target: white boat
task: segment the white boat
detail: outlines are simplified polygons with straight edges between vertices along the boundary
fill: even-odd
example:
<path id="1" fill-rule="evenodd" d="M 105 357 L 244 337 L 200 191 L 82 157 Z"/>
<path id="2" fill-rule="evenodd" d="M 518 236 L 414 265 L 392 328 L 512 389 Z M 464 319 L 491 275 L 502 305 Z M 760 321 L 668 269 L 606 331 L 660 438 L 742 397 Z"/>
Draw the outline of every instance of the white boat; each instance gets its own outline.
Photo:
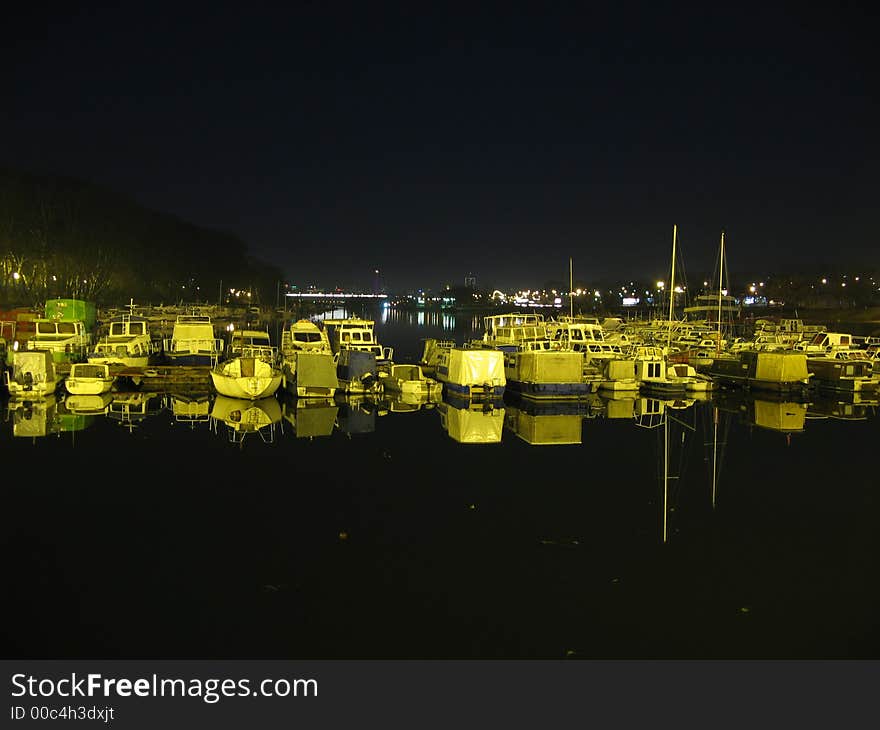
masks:
<path id="1" fill-rule="evenodd" d="M 442 394 L 442 383 L 432 378 L 426 376 L 420 366 L 411 364 L 395 364 L 386 372 L 380 372 L 380 378 L 385 392 L 399 393 L 414 396 L 423 396 L 427 399 L 439 399 Z"/>
<path id="2" fill-rule="evenodd" d="M 34 324 L 35 331 L 32 338 L 27 341 L 26 348 L 30 350 L 49 350 L 52 354 L 55 362 L 71 362 L 82 358 L 86 355 L 91 339 L 84 322 L 53 319 L 35 319 Z"/>
<path id="3" fill-rule="evenodd" d="M 12 351 L 11 357 L 3 376 L 10 398 L 15 399 L 26 399 L 53 394 L 59 385 L 59 380 L 55 370 L 52 351 L 47 350 Z"/>
<path id="4" fill-rule="evenodd" d="M 286 355 L 291 352 L 304 351 L 333 353 L 326 330 L 313 321 L 304 318 L 292 323 L 284 332 L 282 336 L 282 353 Z"/>
<path id="5" fill-rule="evenodd" d="M 210 373 L 213 384 L 218 393 L 227 397 L 255 400 L 271 396 L 276 392 L 282 381 L 282 371 L 272 363 L 255 356 L 240 356 L 216 365 Z M 247 355 L 251 352 L 246 347 L 243 352 Z"/>
<path id="6" fill-rule="evenodd" d="M 848 333 L 826 332 L 818 332 L 808 341 L 802 341 L 794 345 L 794 350 L 806 352 L 808 357 L 823 356 L 833 357 L 839 352 L 846 352 L 860 349 L 853 343 L 853 336 Z"/>
<path id="7" fill-rule="evenodd" d="M 667 377 L 674 382 L 682 382 L 687 393 L 696 392 L 708 392 L 714 389 L 714 383 L 710 377 L 697 372 L 693 366 L 687 363 L 669 363 L 667 367 Z"/>
<path id="8" fill-rule="evenodd" d="M 372 353 L 378 361 L 391 361 L 393 357 L 393 349 L 381 346 L 376 340 L 374 331 L 375 321 L 356 318 L 349 318 L 345 319 L 328 319 L 324 322 L 332 352 L 337 355 L 339 351 L 346 349 Z"/>
<path id="9" fill-rule="evenodd" d="M 171 338 L 164 341 L 164 347 L 165 355 L 172 364 L 183 365 L 215 365 L 223 351 L 223 341 L 215 337 L 213 325 L 208 315 L 179 315 L 174 325 Z"/>
<path id="10" fill-rule="evenodd" d="M 123 315 L 111 320 L 107 337 L 101 339 L 87 358 L 90 363 L 126 367 L 146 367 L 157 353 L 157 347 L 152 340 L 149 331 L 147 318 L 128 315 Z"/>
<path id="11" fill-rule="evenodd" d="M 607 360 L 603 366 L 598 386 L 603 391 L 636 393 L 641 385 L 636 377 L 635 361 L 628 359 Z"/>
<path id="12" fill-rule="evenodd" d="M 277 350 L 272 346 L 268 331 L 247 329 L 233 329 L 226 351 L 227 359 L 244 356 L 256 357 L 271 362 L 277 358 Z"/>
<path id="13" fill-rule="evenodd" d="M 378 374 L 379 367 L 389 365 L 394 357 L 392 348 L 382 347 L 375 338 L 374 321 L 356 318 L 324 320 L 330 344 L 336 360 L 336 373 L 339 383 L 339 388 L 347 393 L 376 393 L 381 390 Z"/>
<path id="14" fill-rule="evenodd" d="M 326 330 L 310 320 L 301 319 L 293 323 L 283 332 L 281 353 L 282 387 L 289 392 L 300 397 L 326 398 L 334 395 L 339 386 L 332 350 Z"/>
<path id="15" fill-rule="evenodd" d="M 106 364 L 84 363 L 74 363 L 71 367 L 70 374 L 64 381 L 65 389 L 70 393 L 76 395 L 100 395 L 110 391 L 116 378 L 110 372 L 110 366 Z"/>
<path id="16" fill-rule="evenodd" d="M 640 385 L 641 389 L 657 393 L 664 393 L 669 394 L 684 393 L 686 389 L 685 380 L 678 378 L 671 378 L 667 373 L 667 360 L 662 348 L 654 346 L 639 346 L 633 349 L 632 360 L 634 364 L 635 376 Z"/>

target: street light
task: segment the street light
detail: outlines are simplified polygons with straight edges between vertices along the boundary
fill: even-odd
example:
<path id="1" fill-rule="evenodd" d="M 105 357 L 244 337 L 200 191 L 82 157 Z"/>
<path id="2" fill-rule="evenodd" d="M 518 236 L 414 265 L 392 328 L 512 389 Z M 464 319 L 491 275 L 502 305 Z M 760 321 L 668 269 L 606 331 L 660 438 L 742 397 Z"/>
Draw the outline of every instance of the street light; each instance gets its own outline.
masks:
<path id="1" fill-rule="evenodd" d="M 20 279 L 20 275 L 17 271 L 12 274 L 14 280 L 17 281 Z"/>

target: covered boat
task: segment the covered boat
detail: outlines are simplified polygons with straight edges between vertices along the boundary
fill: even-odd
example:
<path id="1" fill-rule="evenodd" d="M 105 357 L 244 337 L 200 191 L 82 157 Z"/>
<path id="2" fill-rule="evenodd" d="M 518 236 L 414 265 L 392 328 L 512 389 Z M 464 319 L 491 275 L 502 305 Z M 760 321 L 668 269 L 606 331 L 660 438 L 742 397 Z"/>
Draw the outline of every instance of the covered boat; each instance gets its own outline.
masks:
<path id="1" fill-rule="evenodd" d="M 55 370 L 52 351 L 47 350 L 12 351 L 7 369 L 3 374 L 4 382 L 11 398 L 17 398 L 26 399 L 48 395 L 54 393 L 59 383 Z"/>

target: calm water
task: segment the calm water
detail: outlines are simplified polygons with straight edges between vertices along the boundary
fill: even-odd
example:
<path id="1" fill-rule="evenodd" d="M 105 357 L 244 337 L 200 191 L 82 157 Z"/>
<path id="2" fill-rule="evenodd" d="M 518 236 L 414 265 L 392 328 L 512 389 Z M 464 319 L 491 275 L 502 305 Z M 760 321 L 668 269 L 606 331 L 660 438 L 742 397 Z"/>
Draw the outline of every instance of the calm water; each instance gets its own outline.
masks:
<path id="1" fill-rule="evenodd" d="M 234 418 L 235 405 L 184 394 L 155 394 L 138 418 L 134 402 L 127 416 L 72 416 L 63 402 L 2 411 L 2 429 L 6 655 L 27 657 L 428 658 L 463 657 L 877 657 L 880 653 L 880 530 L 876 407 L 836 403 L 785 404 L 726 394 L 711 402 L 591 401 L 576 408 L 536 409 L 509 401 L 484 410 L 444 404 L 401 412 L 408 404 L 343 401 L 307 410 L 279 400 L 262 409 L 273 424 L 235 444 L 235 430 L 210 414 Z M 395 346 L 397 360 L 417 359 L 424 336 L 470 337 L 472 318 L 392 315 L 376 327 L 383 344 Z"/>

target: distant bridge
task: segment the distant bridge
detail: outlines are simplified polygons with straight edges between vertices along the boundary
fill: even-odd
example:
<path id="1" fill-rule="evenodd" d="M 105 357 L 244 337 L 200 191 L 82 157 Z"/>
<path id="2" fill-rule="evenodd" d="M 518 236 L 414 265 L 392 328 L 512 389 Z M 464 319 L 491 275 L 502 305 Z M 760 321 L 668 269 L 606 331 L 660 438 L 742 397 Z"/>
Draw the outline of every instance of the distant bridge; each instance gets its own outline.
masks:
<path id="1" fill-rule="evenodd" d="M 294 299 L 321 300 L 342 300 L 357 299 L 380 300 L 388 298 L 388 294 L 367 294 L 359 293 L 337 292 L 290 292 L 285 294 L 286 297 Z"/>

